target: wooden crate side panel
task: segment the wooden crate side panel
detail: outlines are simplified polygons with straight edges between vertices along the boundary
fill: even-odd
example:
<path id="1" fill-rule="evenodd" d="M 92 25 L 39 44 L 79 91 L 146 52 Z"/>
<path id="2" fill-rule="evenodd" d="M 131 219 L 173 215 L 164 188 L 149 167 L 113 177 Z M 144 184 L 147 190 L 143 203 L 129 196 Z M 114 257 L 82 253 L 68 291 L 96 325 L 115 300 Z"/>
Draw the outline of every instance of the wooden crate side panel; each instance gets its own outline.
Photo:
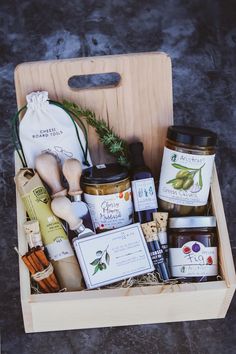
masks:
<path id="1" fill-rule="evenodd" d="M 100 298 L 116 298 L 138 296 L 143 296 L 165 294 L 180 293 L 184 292 L 189 293 L 194 291 L 203 292 L 201 291 L 213 290 L 217 291 L 221 289 L 227 290 L 228 289 L 225 281 L 212 281 L 214 282 L 193 283 L 171 284 L 161 284 L 153 286 L 147 286 L 126 288 L 102 289 L 86 290 L 74 292 L 68 292 L 45 294 L 32 294 L 29 299 L 29 303 L 44 303 L 66 301 L 75 301 L 92 300 L 96 300 Z"/>
<path id="2" fill-rule="evenodd" d="M 114 326 L 133 325 L 151 323 L 171 322 L 182 321 L 210 319 L 224 317 L 221 310 L 226 295 L 227 289 L 221 288 L 217 290 L 214 289 L 203 291 L 184 292 L 153 295 L 141 295 L 133 297 L 131 296 L 114 298 L 114 297 L 91 299 L 80 301 L 73 300 L 67 301 L 31 303 L 33 318 L 33 331 L 36 332 L 58 330 L 88 328 Z"/>
<path id="3" fill-rule="evenodd" d="M 233 287 L 235 290 L 236 284 L 236 279 L 235 268 L 232 253 L 228 231 L 225 217 L 223 203 L 221 195 L 219 183 L 216 168 L 214 165 L 212 186 L 211 187 L 211 195 L 213 212 L 216 217 L 217 221 L 218 236 L 219 242 L 219 259 L 220 267 L 223 273 L 224 280 L 226 281 L 228 287 Z"/>
<path id="4" fill-rule="evenodd" d="M 218 297 L 220 293 L 229 293 L 225 281 L 215 281 L 217 282 L 159 286 L 124 289 L 120 288 L 116 289 L 99 290 L 53 294 L 31 295 L 29 302 L 32 309 L 33 319 L 33 326 L 28 332 L 70 329 L 95 327 L 114 326 L 131 324 L 152 323 L 171 321 L 172 315 L 172 307 L 170 313 L 170 308 L 169 301 L 174 307 L 174 314 L 173 321 L 178 321 L 195 319 L 194 316 L 199 312 L 198 308 L 195 313 L 195 307 L 187 309 L 183 312 L 182 305 L 187 297 L 192 304 L 196 302 L 194 297 L 201 298 L 207 308 L 205 301 L 210 301 L 214 309 L 206 312 L 206 308 L 200 312 L 200 317 L 196 319 L 217 318 L 224 317 L 225 302 L 223 294 L 218 306 L 214 293 Z M 105 324 L 106 319 L 100 319 L 102 310 L 109 313 L 109 321 Z M 174 294 L 180 294 L 176 298 L 172 299 Z M 140 309 L 145 307 L 145 315 Z M 45 316 L 50 319 L 50 323 L 45 320 Z M 215 302 L 209 300 L 213 296 Z M 152 309 L 162 309 L 157 312 Z M 137 323 L 137 316 L 141 316 Z M 46 328 L 43 321 L 47 322 Z M 123 312 L 123 318 L 119 315 Z M 185 314 L 189 311 L 188 315 Z"/>
<path id="5" fill-rule="evenodd" d="M 227 289 L 226 293 L 225 294 L 224 300 L 222 304 L 222 306 L 219 313 L 219 317 L 221 318 L 225 318 L 226 315 L 230 306 L 231 302 L 235 292 L 235 286 L 233 285 L 231 285 L 231 287 Z"/>

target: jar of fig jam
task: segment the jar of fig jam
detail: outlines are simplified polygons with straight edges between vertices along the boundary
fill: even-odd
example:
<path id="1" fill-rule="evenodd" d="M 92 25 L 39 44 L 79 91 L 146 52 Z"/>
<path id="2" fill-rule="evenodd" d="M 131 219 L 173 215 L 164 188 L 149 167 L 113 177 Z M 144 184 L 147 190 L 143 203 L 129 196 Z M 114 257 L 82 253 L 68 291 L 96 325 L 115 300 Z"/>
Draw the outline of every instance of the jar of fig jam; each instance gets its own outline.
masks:
<path id="1" fill-rule="evenodd" d="M 174 216 L 195 215 L 204 215 L 208 199 L 212 173 L 214 161 L 217 138 L 216 134 L 208 130 L 199 128 L 180 126 L 169 126 L 167 134 L 167 138 L 163 156 L 158 194 L 159 202 L 159 207 L 164 211 L 168 211 L 170 215 Z"/>
<path id="2" fill-rule="evenodd" d="M 217 240 L 216 233 L 216 218 L 213 216 L 195 216 L 191 217 L 187 217 L 169 218 L 169 261 L 171 276 L 184 279 L 188 282 L 202 282 L 212 280 L 216 280 L 216 276 L 218 275 Z"/>

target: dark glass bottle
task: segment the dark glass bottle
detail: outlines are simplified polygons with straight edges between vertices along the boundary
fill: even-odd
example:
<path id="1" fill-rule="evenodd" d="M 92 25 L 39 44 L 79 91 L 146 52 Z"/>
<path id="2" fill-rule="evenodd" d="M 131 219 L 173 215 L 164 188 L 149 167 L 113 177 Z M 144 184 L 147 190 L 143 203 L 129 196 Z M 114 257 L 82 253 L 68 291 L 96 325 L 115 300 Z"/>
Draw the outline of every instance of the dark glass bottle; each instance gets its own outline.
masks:
<path id="1" fill-rule="evenodd" d="M 152 173 L 149 167 L 145 163 L 143 155 L 143 150 L 144 150 L 142 142 L 137 142 L 129 145 L 130 156 L 131 164 L 132 162 L 131 170 L 132 190 L 134 206 L 134 221 L 137 222 L 144 223 L 149 222 L 153 220 L 153 212 L 157 212 L 157 201 L 156 190 Z"/>

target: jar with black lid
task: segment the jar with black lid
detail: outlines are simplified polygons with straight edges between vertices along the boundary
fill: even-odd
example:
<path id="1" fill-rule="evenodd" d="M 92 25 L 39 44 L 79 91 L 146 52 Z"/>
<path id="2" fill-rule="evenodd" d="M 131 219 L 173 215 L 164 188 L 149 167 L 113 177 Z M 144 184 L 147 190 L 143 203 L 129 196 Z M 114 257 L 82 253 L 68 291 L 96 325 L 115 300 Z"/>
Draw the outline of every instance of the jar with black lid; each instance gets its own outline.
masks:
<path id="1" fill-rule="evenodd" d="M 103 164 L 101 165 L 97 165 L 84 170 L 82 175 L 81 182 L 84 193 L 84 199 L 89 208 L 91 216 L 97 232 L 100 232 L 125 226 L 131 224 L 133 221 L 133 207 L 131 195 L 131 185 L 128 170 L 118 164 Z"/>
<path id="2" fill-rule="evenodd" d="M 167 211 L 173 216 L 196 215 L 204 215 L 208 199 L 211 180 L 215 154 L 215 149 L 217 141 L 217 135 L 209 130 L 199 128 L 180 126 L 169 126 L 167 134 L 167 138 L 163 156 L 158 194 L 160 210 Z"/>
<path id="3" fill-rule="evenodd" d="M 212 280 L 216 280 L 218 273 L 217 242 L 216 229 L 216 218 L 213 216 L 196 216 L 192 217 L 187 217 L 169 218 L 169 264 L 172 277 L 181 278 L 188 282 L 203 282 Z"/>

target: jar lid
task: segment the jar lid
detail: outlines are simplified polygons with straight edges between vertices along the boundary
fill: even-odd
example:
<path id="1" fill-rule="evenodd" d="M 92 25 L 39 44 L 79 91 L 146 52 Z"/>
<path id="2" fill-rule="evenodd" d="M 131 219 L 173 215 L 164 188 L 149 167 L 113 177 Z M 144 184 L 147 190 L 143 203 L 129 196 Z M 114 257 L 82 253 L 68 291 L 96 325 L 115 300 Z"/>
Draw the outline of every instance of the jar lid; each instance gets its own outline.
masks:
<path id="1" fill-rule="evenodd" d="M 124 167 L 118 164 L 112 163 L 114 164 L 108 164 L 96 165 L 91 167 L 84 170 L 81 178 L 81 182 L 85 184 L 103 184 L 117 182 L 127 178 L 128 176 L 128 170 Z"/>
<path id="2" fill-rule="evenodd" d="M 167 137 L 168 139 L 181 143 L 189 145 L 205 147 L 215 146 L 217 142 L 217 134 L 209 130 L 200 128 L 197 128 L 189 126 L 171 126 L 168 128 Z"/>
<path id="3" fill-rule="evenodd" d="M 191 216 L 189 217 L 179 217 L 169 218 L 169 228 L 190 228 L 209 227 L 216 227 L 216 217 L 214 216 Z"/>

